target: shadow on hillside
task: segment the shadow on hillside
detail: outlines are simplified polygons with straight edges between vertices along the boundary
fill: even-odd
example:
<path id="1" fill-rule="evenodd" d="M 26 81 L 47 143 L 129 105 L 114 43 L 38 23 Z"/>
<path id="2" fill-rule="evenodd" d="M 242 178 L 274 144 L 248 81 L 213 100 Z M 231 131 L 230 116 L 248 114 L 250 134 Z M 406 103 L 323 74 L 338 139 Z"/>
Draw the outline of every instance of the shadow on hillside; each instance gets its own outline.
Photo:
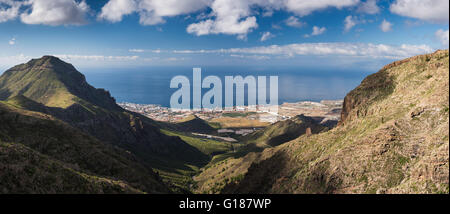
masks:
<path id="1" fill-rule="evenodd" d="M 21 95 L 19 95 L 6 100 L 5 102 L 20 109 L 43 113 L 54 117 L 69 124 L 74 127 L 96 138 L 101 141 L 124 149 L 133 153 L 150 166 L 157 165 L 163 168 L 175 168 L 185 170 L 193 170 L 183 164 L 187 164 L 200 167 L 206 165 L 210 158 L 199 150 L 185 142 L 179 137 L 168 136 L 161 133 L 152 120 L 138 114 L 129 112 L 120 108 L 121 111 L 113 111 L 103 110 L 99 108 L 90 108 L 77 103 L 73 104 L 66 108 L 54 107 L 50 107 Z"/>
<path id="2" fill-rule="evenodd" d="M 221 193 L 224 194 L 255 194 L 278 193 L 287 193 L 298 192 L 310 194 L 329 194 L 333 193 L 338 189 L 342 182 L 342 180 L 338 174 L 329 173 L 329 161 L 323 161 L 308 169 L 309 172 L 299 177 L 294 176 L 301 168 L 296 170 L 291 168 L 292 166 L 292 160 L 283 151 L 279 151 L 269 158 L 256 163 L 253 163 L 242 180 L 225 186 Z M 303 165 L 303 167 L 308 167 L 307 165 Z"/>
<path id="3" fill-rule="evenodd" d="M 253 163 L 248 170 L 244 178 L 240 182 L 236 183 L 231 183 L 224 187 L 221 193 L 224 194 L 246 194 L 265 193 L 269 192 L 273 185 L 278 180 L 280 176 L 280 172 L 282 172 L 286 165 L 287 157 L 283 152 L 278 152 L 271 157 L 258 163 Z"/>

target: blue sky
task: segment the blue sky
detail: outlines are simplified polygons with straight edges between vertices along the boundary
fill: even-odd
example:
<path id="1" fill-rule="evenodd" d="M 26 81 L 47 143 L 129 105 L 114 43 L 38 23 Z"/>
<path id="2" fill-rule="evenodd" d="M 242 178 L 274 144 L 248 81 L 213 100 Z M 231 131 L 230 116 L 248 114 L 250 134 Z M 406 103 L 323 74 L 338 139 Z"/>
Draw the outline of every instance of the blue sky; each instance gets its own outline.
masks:
<path id="1" fill-rule="evenodd" d="M 34 0 L 26 1 L 0 0 L 0 69 L 5 69 L 15 64 L 44 55 L 56 55 L 80 67 L 124 67 L 174 65 L 193 66 L 224 65 L 261 65 L 276 66 L 281 65 L 327 68 L 373 70 L 391 61 L 448 47 L 449 35 L 448 0 L 181 0 L 51 0 Z"/>

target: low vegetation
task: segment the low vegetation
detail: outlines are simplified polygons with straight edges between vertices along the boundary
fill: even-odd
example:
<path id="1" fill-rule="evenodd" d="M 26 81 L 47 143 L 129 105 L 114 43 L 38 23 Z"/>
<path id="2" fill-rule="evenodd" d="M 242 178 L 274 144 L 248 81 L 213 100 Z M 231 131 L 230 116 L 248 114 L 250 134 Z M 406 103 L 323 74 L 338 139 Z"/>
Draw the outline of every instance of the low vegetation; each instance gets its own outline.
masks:
<path id="1" fill-rule="evenodd" d="M 247 128 L 260 127 L 264 127 L 270 125 L 270 123 L 268 122 L 262 122 L 258 120 L 255 120 L 249 119 L 245 117 L 219 117 L 221 118 L 216 118 L 210 121 L 210 122 L 214 123 L 219 124 L 221 128 Z"/>
<path id="2" fill-rule="evenodd" d="M 251 158 L 253 163 L 248 168 L 244 167 L 240 173 L 244 173 L 244 178 L 239 182 L 227 185 L 219 191 L 223 193 L 380 193 L 448 193 L 449 172 L 449 143 L 448 138 L 449 116 L 445 109 L 449 101 L 449 81 L 448 50 L 427 55 L 419 56 L 396 62 L 386 66 L 378 73 L 367 77 L 360 86 L 348 94 L 345 100 L 341 123 L 337 128 L 316 135 L 304 136 L 274 148 L 267 149 L 259 155 L 247 156 L 243 158 Z"/>
<path id="3" fill-rule="evenodd" d="M 310 118 L 302 116 L 272 124 L 252 120 L 253 115 L 237 113 L 226 113 L 222 117 L 207 122 L 194 116 L 174 124 L 157 122 L 138 114 L 126 111 L 117 106 L 107 91 L 94 88 L 86 83 L 84 76 L 71 65 L 49 56 L 16 66 L 4 73 L 0 79 L 0 193 L 224 193 L 445 193 L 449 194 L 449 71 L 449 59 L 447 50 L 398 61 L 384 67 L 379 72 L 369 76 L 356 88 L 346 96 L 339 126 L 330 130 L 316 123 Z M 239 143 L 224 142 L 194 135 L 193 133 L 213 134 L 219 128 L 246 128 L 262 127 L 262 129 L 239 139 Z"/>
<path id="4" fill-rule="evenodd" d="M 223 158 L 203 169 L 202 173 L 194 178 L 198 183 L 197 192 L 216 193 L 445 193 L 449 194 L 449 139 L 448 135 L 449 125 L 448 105 L 449 101 L 449 65 L 448 50 L 427 55 L 417 56 L 387 65 L 377 73 L 368 77 L 354 90 L 346 96 L 340 124 L 334 129 L 317 134 L 303 135 L 291 141 L 275 147 L 269 147 L 260 152 L 251 152 L 244 156 Z"/>

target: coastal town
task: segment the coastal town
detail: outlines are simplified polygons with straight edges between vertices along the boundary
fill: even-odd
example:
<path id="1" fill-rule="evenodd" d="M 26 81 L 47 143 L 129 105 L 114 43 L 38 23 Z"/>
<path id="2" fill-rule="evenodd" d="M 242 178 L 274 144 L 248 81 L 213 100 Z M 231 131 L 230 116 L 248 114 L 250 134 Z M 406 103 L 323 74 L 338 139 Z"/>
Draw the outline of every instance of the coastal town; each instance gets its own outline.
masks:
<path id="1" fill-rule="evenodd" d="M 258 105 L 254 108 L 243 107 L 237 106 L 232 109 L 214 109 L 192 110 L 174 110 L 170 108 L 159 105 L 151 104 L 140 104 L 124 102 L 117 104 L 127 110 L 139 113 L 157 121 L 170 122 L 177 122 L 194 115 L 208 122 L 219 122 L 226 120 L 230 125 L 224 128 L 233 128 L 237 126 L 248 127 L 262 127 L 276 122 L 285 120 L 301 114 L 311 117 L 320 123 L 327 125 L 334 125 L 338 122 L 343 103 L 343 100 L 323 100 L 319 102 L 304 101 L 293 103 L 284 103 L 278 106 L 278 112 L 276 113 L 263 110 Z M 241 119 L 243 118 L 247 119 L 244 121 Z M 235 120 L 235 125 L 232 124 Z M 222 132 L 228 131 L 225 129 Z M 235 118 L 241 118 L 238 120 Z"/>

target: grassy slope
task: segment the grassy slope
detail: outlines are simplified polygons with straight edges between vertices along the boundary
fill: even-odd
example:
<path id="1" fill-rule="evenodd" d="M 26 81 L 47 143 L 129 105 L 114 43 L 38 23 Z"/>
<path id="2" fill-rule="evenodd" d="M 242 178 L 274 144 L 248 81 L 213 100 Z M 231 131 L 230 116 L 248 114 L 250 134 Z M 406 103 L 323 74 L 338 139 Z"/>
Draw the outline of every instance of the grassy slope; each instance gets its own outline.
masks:
<path id="1" fill-rule="evenodd" d="M 224 128 L 247 128 L 260 127 L 264 127 L 270 125 L 270 123 L 266 122 L 261 122 L 258 120 L 252 120 L 245 117 L 222 117 L 218 118 L 215 118 L 210 121 L 209 122 L 217 127 Z"/>
<path id="2" fill-rule="evenodd" d="M 222 192 L 246 193 L 257 192 L 280 193 L 449 193 L 449 139 L 448 135 L 449 125 L 449 59 L 447 50 L 428 55 L 418 56 L 388 65 L 379 72 L 366 78 L 360 86 L 347 95 L 343 113 L 343 120 L 340 126 L 330 131 L 308 137 L 304 136 L 275 148 L 267 149 L 259 155 L 245 156 L 253 161 L 250 167 L 242 170 L 245 174 L 240 181 L 227 186 Z"/>
<path id="3" fill-rule="evenodd" d="M 124 193 L 143 193 L 143 192 L 130 186 L 124 182 L 103 177 L 87 174 L 83 172 L 66 166 L 67 164 L 53 159 L 27 147 L 21 144 L 13 143 L 5 143 L 0 140 L 0 193 L 6 194 L 10 193 L 25 194 L 31 193 L 35 194 L 62 193 L 76 194 L 85 193 L 111 194 Z"/>
<path id="4" fill-rule="evenodd" d="M 195 157 L 190 157 L 191 154 L 187 153 L 185 156 L 176 158 L 169 158 L 153 154 L 148 158 L 144 159 L 143 163 L 148 166 L 154 169 L 164 180 L 171 187 L 172 191 L 183 193 L 189 192 L 189 186 L 192 182 L 191 178 L 198 170 L 201 167 L 208 163 L 209 157 L 216 153 L 224 152 L 229 150 L 225 143 L 210 140 L 206 141 L 205 140 L 193 137 L 188 134 L 177 133 L 163 130 L 164 134 L 180 138 L 199 151 L 200 155 L 195 155 Z M 53 111 L 55 109 L 51 109 L 41 104 L 33 101 L 23 96 L 16 96 L 3 102 L 5 104 L 22 109 L 28 109 L 43 112 Z M 133 114 L 124 112 L 119 114 L 130 114 L 130 117 L 133 117 Z M 22 133 L 31 135 L 34 131 L 29 131 L 29 133 Z M 12 134 L 10 132 L 4 135 L 7 136 Z M 149 156 L 147 153 L 140 156 Z M 182 161 L 186 159 L 190 161 Z M 7 123 L 6 119 L 4 122 Z"/>
<path id="5" fill-rule="evenodd" d="M 195 183 L 191 178 L 198 173 L 201 167 L 203 167 L 208 164 L 210 159 L 214 157 L 218 154 L 228 152 L 232 150 L 231 144 L 227 142 L 222 142 L 214 140 L 196 137 L 186 133 L 175 131 L 162 130 L 163 133 L 170 136 L 177 136 L 190 145 L 196 148 L 204 154 L 208 156 L 208 160 L 203 163 L 193 165 L 180 162 L 178 163 L 173 163 L 171 168 L 160 167 L 156 166 L 156 169 L 159 173 L 165 180 L 174 184 L 176 188 L 173 188 L 180 192 L 189 192 L 192 187 Z"/>
<path id="6" fill-rule="evenodd" d="M 256 112 L 226 112 L 228 113 L 223 113 L 222 116 L 225 117 L 245 117 L 256 114 Z"/>
<path id="7" fill-rule="evenodd" d="M 45 157 L 47 161 L 41 162 L 24 162 L 22 167 L 42 168 L 48 162 L 61 164 L 65 168 L 63 172 L 70 170 L 79 174 L 82 173 L 91 176 L 109 180 L 116 180 L 140 191 L 152 193 L 161 193 L 170 192 L 166 186 L 162 183 L 157 175 L 149 168 L 145 166 L 134 156 L 121 149 L 105 144 L 65 123 L 45 114 L 19 109 L 11 105 L 4 102 L 0 102 L 0 140 L 4 142 L 12 142 L 15 148 L 26 148 L 17 151 L 24 151 L 25 155 L 29 153 L 36 153 L 37 157 Z M 27 189 L 40 188 L 40 191 L 44 191 L 48 187 L 37 185 L 31 180 L 24 180 L 23 187 Z M 5 189 L 11 188 L 10 191 L 14 193 L 15 189 L 13 183 L 3 183 Z M 50 192 L 56 191 L 50 185 L 47 190 Z M 57 190 L 63 192 L 72 190 L 61 188 Z M 55 174 L 55 180 L 60 175 Z M 77 185 L 72 183 L 67 183 L 67 185 Z M 63 181 L 57 181 L 65 185 Z M 18 173 L 21 171 L 12 171 Z"/>
<path id="8" fill-rule="evenodd" d="M 66 121 L 71 125 L 77 127 L 103 141 L 112 143 L 132 152 L 147 162 L 147 164 L 153 167 L 164 168 L 173 168 L 181 163 L 185 165 L 200 165 L 208 161 L 208 156 L 204 154 L 196 148 L 189 145 L 177 137 L 173 137 L 162 134 L 156 127 L 157 124 L 153 121 L 140 115 L 131 112 L 123 111 L 110 111 L 93 105 L 88 103 L 89 108 L 74 108 L 73 106 L 68 109 L 64 109 L 52 107 L 48 107 L 40 103 L 38 103 L 22 95 L 18 95 L 6 100 L 3 102 L 21 109 L 25 109 L 48 114 Z M 98 119 L 97 124 L 92 124 L 86 127 L 86 121 L 91 121 L 93 117 Z M 132 140 L 141 142 L 135 145 Z M 119 136 L 124 140 L 118 139 Z M 96 109 L 91 112 L 90 109 Z"/>
<path id="9" fill-rule="evenodd" d="M 57 58 L 49 56 L 45 56 L 39 59 L 34 59 L 26 63 L 14 67 L 4 72 L 0 78 L 0 100 L 4 100 L 19 95 L 23 95 L 33 100 L 50 107 L 57 107 L 66 108 L 76 103 L 83 105 L 88 103 L 111 110 L 115 110 L 119 109 L 114 100 L 107 91 L 100 89 L 96 89 L 87 83 L 83 74 L 79 73 L 72 65 L 64 62 Z"/>
<path id="10" fill-rule="evenodd" d="M 234 145 L 235 150 L 230 152 L 214 156 L 207 166 L 203 167 L 201 173 L 195 177 L 195 181 L 199 183 L 195 191 L 201 193 L 217 193 L 227 184 L 242 179 L 244 174 L 251 163 L 252 159 L 245 156 L 250 153 L 250 157 L 254 157 L 254 153 L 262 152 L 266 148 L 268 148 L 282 144 L 298 137 L 299 136 L 306 134 L 308 127 L 311 131 L 311 134 L 315 134 L 325 130 L 325 127 L 320 126 L 313 120 L 311 118 L 300 115 L 291 120 L 281 121 L 273 124 L 261 130 L 255 132 L 241 138 L 242 144 Z"/>
<path id="11" fill-rule="evenodd" d="M 210 125 L 210 124 L 194 115 L 192 115 L 182 120 L 175 123 L 159 122 L 158 123 L 159 126 L 164 129 L 185 132 L 192 132 L 208 134 L 214 134 L 217 130 Z"/>
<path id="12" fill-rule="evenodd" d="M 309 128 L 312 134 L 318 133 L 324 130 L 326 128 L 316 123 L 312 118 L 299 115 L 290 120 L 280 121 L 269 126 L 261 130 L 252 133 L 243 137 L 242 140 L 247 143 L 253 143 L 262 147 L 276 146 L 294 139 L 306 133 L 308 128 Z"/>
<path id="13" fill-rule="evenodd" d="M 141 115 L 126 111 L 117 106 L 108 92 L 101 89 L 96 89 L 87 83 L 84 76 L 76 70 L 73 66 L 54 57 L 46 56 L 14 67 L 5 72 L 0 78 L 0 100 L 14 107 L 43 113 L 59 119 L 71 126 L 106 143 L 119 147 L 138 157 L 146 167 L 154 167 L 172 169 L 185 164 L 188 171 L 193 166 L 208 162 L 208 157 L 196 148 L 191 146 L 179 138 L 162 134 L 154 121 Z M 29 130 L 29 135 L 36 134 Z"/>
<path id="14" fill-rule="evenodd" d="M 209 139 L 196 137 L 185 133 L 184 134 L 179 132 L 172 131 L 162 130 L 163 133 L 170 136 L 178 136 L 184 141 L 201 151 L 202 153 L 211 157 L 217 154 L 223 153 L 232 150 L 232 146 L 231 143 L 218 141 Z"/>

